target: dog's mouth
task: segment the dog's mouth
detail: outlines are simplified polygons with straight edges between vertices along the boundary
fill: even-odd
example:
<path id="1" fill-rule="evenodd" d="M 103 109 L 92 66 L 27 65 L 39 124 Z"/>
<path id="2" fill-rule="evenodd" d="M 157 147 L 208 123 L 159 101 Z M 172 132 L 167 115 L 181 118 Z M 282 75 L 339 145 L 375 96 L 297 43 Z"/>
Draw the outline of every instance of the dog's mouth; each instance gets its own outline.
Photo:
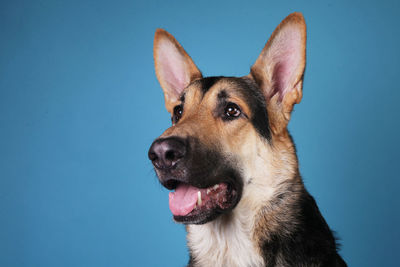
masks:
<path id="1" fill-rule="evenodd" d="M 223 182 L 222 183 L 218 183 L 206 188 L 200 188 L 186 183 L 175 181 L 170 181 L 170 183 L 174 183 L 174 186 L 168 186 L 171 189 L 175 188 L 175 191 L 169 193 L 169 206 L 175 221 L 187 224 L 201 224 L 211 220 L 218 216 L 220 214 L 231 210 L 237 203 L 239 199 L 239 194 L 232 184 Z"/>

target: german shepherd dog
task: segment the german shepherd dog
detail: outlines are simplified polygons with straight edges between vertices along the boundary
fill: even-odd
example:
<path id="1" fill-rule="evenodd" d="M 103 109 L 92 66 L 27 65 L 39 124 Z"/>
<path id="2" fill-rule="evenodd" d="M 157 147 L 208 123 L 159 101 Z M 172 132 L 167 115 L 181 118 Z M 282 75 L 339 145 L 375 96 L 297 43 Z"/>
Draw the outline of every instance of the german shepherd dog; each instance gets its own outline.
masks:
<path id="1" fill-rule="evenodd" d="M 189 266 L 347 266 L 339 254 L 334 236 L 321 214 L 313 198 L 304 187 L 299 171 L 295 146 L 287 128 L 293 106 L 301 101 L 306 49 L 306 25 L 301 13 L 293 13 L 283 20 L 273 33 L 246 77 L 203 77 L 191 58 L 173 36 L 164 30 L 158 29 L 155 34 L 154 49 L 155 71 L 164 93 L 166 108 L 172 117 L 172 126 L 153 142 L 148 154 L 161 184 L 169 190 L 176 190 L 169 193 L 169 205 L 175 221 L 186 225 L 188 246 L 190 253 Z"/>

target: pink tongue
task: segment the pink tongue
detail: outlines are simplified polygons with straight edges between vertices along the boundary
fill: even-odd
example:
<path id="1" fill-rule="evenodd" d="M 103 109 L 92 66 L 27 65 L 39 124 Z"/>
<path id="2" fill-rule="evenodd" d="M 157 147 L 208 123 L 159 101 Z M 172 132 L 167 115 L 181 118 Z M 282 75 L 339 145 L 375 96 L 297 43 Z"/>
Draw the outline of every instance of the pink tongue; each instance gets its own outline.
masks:
<path id="1" fill-rule="evenodd" d="M 170 209 L 174 216 L 175 215 L 180 216 L 184 216 L 190 213 L 194 208 L 196 204 L 198 196 L 197 194 L 198 194 L 199 189 L 190 185 L 181 183 L 182 184 L 179 184 L 175 191 L 176 192 L 170 192 L 169 195 L 169 205 Z"/>

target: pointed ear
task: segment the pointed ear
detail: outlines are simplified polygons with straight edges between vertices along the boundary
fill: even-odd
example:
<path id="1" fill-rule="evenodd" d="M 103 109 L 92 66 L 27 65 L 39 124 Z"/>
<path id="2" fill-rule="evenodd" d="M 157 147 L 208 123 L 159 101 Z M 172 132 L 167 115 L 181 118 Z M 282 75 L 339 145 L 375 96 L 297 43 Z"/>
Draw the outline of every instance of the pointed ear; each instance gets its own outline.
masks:
<path id="1" fill-rule="evenodd" d="M 302 85 L 305 66 L 306 48 L 306 25 L 303 17 L 301 13 L 292 13 L 282 21 L 273 33 L 255 63 L 251 68 L 251 72 L 249 76 L 254 79 L 262 90 L 267 102 L 268 112 L 271 118 L 271 127 L 273 131 L 278 132 L 286 127 L 294 104 L 300 102 L 302 97 Z"/>
<path id="2" fill-rule="evenodd" d="M 182 92 L 190 83 L 196 79 L 202 78 L 202 74 L 196 66 L 190 57 L 172 35 L 162 29 L 157 29 L 155 34 L 153 54 L 154 52 L 155 69 L 157 78 L 164 92 L 166 108 L 171 113 L 173 108 L 177 103 Z"/>

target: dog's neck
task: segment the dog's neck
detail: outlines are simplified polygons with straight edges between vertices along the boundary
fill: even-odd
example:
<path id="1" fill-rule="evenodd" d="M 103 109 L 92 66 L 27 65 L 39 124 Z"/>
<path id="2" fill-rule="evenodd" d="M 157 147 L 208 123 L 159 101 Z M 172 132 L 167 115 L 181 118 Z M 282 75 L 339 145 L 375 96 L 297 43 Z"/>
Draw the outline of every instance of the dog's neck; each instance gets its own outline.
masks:
<path id="1" fill-rule="evenodd" d="M 188 233 L 187 238 L 191 256 L 192 266 L 265 266 L 265 254 L 264 247 L 265 243 L 272 239 L 274 235 L 284 229 L 290 230 L 293 229 L 291 220 L 295 216 L 291 211 L 290 205 L 295 204 L 298 193 L 304 189 L 300 180 L 296 179 L 286 184 L 287 194 L 277 196 L 275 189 L 268 192 L 264 192 L 264 196 L 269 195 L 270 199 L 262 206 L 256 210 L 253 201 L 255 200 L 244 197 L 235 209 L 229 214 L 222 215 L 215 220 L 203 225 L 190 225 L 186 228 Z M 281 187 L 278 191 L 282 192 Z"/>
<path id="2" fill-rule="evenodd" d="M 254 214 L 245 208 L 238 205 L 232 213 L 221 216 L 213 221 L 203 225 L 191 225 L 187 227 L 188 234 L 187 237 L 190 251 L 194 266 L 263 266 L 264 261 L 253 237 Z"/>

